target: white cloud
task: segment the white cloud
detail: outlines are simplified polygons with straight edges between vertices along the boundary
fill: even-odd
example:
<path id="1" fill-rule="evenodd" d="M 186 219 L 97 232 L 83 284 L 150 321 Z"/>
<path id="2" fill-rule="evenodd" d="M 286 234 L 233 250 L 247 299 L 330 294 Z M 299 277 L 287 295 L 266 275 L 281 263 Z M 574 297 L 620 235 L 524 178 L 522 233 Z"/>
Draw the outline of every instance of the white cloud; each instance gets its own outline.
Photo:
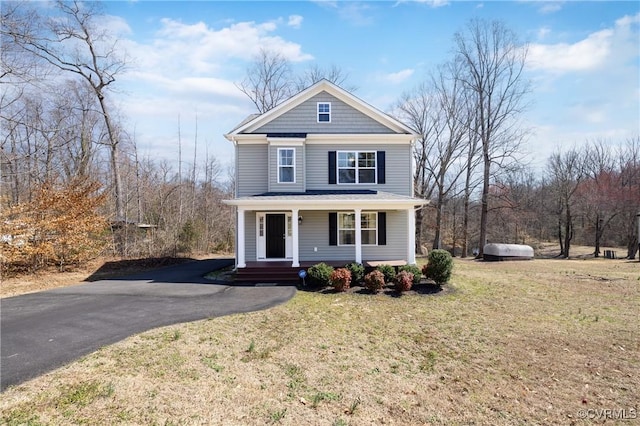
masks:
<path id="1" fill-rule="evenodd" d="M 529 48 L 528 63 L 531 68 L 536 69 L 541 69 L 554 72 L 563 72 L 593 69 L 603 64 L 611 52 L 613 31 L 610 29 L 606 29 L 590 34 L 587 38 L 572 44 L 565 43 L 551 44 L 531 44 Z"/>
<path id="2" fill-rule="evenodd" d="M 404 81 L 410 77 L 414 74 L 414 69 L 406 69 L 393 73 L 386 74 L 383 79 L 393 84 L 398 84 Z"/>
<path id="3" fill-rule="evenodd" d="M 633 16 L 625 16 L 615 21 L 615 25 L 611 28 L 607 28 L 591 33 L 585 38 L 572 43 L 558 43 L 554 44 L 534 43 L 529 45 L 528 66 L 534 70 L 540 70 L 560 74 L 571 72 L 600 70 L 611 65 L 612 61 L 623 63 L 630 59 L 638 56 L 638 38 L 637 25 L 640 21 L 640 13 Z M 543 27 L 538 32 L 539 39 L 551 35 L 551 28 Z"/>
<path id="4" fill-rule="evenodd" d="M 131 58 L 135 58 L 135 63 L 120 79 L 120 89 L 127 95 L 122 98 L 122 111 L 136 129 L 136 140 L 142 152 L 148 152 L 156 158 L 165 158 L 171 162 L 175 160 L 176 153 L 177 117 L 181 116 L 182 126 L 181 136 L 185 146 L 195 138 L 195 115 L 198 115 L 198 132 L 201 142 L 198 149 L 204 149 L 205 143 L 209 146 L 215 146 L 215 155 L 225 162 L 233 157 L 233 146 L 225 141 L 222 134 L 232 128 L 254 110 L 251 102 L 234 84 L 243 77 L 248 62 L 263 47 L 277 51 L 293 62 L 309 61 L 313 56 L 304 52 L 301 45 L 285 39 L 277 34 L 277 30 L 285 25 L 300 25 L 303 19 L 292 15 L 288 18 L 262 22 L 227 22 L 216 27 L 200 22 L 187 23 L 174 19 L 162 19 L 152 41 L 135 41 L 131 35 L 119 38 Z"/>
<path id="5" fill-rule="evenodd" d="M 138 44 L 131 42 L 128 47 L 132 56 L 137 58 L 144 69 L 158 69 L 159 72 L 184 74 L 209 75 L 217 71 L 230 60 L 249 60 L 264 47 L 277 51 L 293 62 L 298 62 L 313 59 L 312 55 L 304 53 L 300 45 L 286 40 L 272 33 L 278 28 L 276 22 L 240 22 L 218 29 L 211 28 L 202 22 L 190 24 L 166 18 L 161 20 L 161 27 L 152 43 L 148 44 Z"/>
<path id="6" fill-rule="evenodd" d="M 293 28 L 298 29 L 300 28 L 303 21 L 303 17 L 299 15 L 290 15 L 288 19 L 288 21 L 287 25 Z"/>
<path id="7" fill-rule="evenodd" d="M 545 27 L 540 28 L 537 32 L 537 38 L 541 40 L 545 38 L 551 33 L 551 29 L 550 28 L 545 26 Z"/>
<path id="8" fill-rule="evenodd" d="M 366 3 L 355 1 L 342 2 L 323 0 L 313 0 L 316 4 L 327 9 L 335 11 L 341 19 L 348 22 L 354 26 L 367 26 L 373 24 L 374 20 L 373 17 L 368 13 L 371 11 L 373 3 Z"/>
<path id="9" fill-rule="evenodd" d="M 410 2 L 425 4 L 433 8 L 436 8 L 449 5 L 451 1 L 447 0 L 398 0 L 394 6 L 396 6 L 403 3 L 412 3 Z"/>
<path id="10" fill-rule="evenodd" d="M 563 2 L 544 2 L 542 6 L 539 8 L 539 12 L 545 14 L 553 13 L 558 11 L 562 9 L 562 6 Z"/>

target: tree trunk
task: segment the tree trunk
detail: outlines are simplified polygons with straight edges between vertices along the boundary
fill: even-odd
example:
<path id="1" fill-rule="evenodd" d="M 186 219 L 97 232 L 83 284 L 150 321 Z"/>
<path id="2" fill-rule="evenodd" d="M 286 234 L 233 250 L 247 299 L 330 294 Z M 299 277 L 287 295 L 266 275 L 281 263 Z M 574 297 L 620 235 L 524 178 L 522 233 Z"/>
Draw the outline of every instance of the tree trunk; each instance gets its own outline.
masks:
<path id="1" fill-rule="evenodd" d="M 570 252 L 570 243 L 573 236 L 572 218 L 571 215 L 569 203 L 567 201 L 565 213 L 565 222 L 564 227 L 565 225 L 564 246 L 564 258 L 569 258 Z"/>
<path id="2" fill-rule="evenodd" d="M 484 247 L 487 242 L 488 205 L 490 175 L 490 165 L 491 161 L 489 157 L 488 144 L 483 143 L 484 170 L 483 177 L 483 184 L 481 206 L 480 231 L 479 251 L 478 258 L 482 258 Z"/>
<path id="3" fill-rule="evenodd" d="M 424 209 L 420 209 L 415 212 L 416 217 L 415 220 L 415 235 L 416 253 L 422 254 L 422 243 L 423 245 L 422 236 L 423 225 L 424 213 Z"/>
<path id="4" fill-rule="evenodd" d="M 602 220 L 599 215 L 596 215 L 595 226 L 595 242 L 594 257 L 598 258 L 601 252 L 600 251 L 600 244 L 602 233 Z"/>

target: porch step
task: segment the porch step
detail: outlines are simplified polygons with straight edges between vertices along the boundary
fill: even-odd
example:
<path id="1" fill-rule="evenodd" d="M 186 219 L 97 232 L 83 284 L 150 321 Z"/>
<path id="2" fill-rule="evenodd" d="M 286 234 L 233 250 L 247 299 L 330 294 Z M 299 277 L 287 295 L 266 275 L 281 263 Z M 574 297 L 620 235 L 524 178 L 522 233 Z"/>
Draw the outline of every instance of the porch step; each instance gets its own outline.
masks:
<path id="1" fill-rule="evenodd" d="M 289 267 L 259 267 L 241 268 L 236 271 L 235 281 L 239 282 L 260 283 L 278 283 L 297 284 L 300 280 L 298 273 L 301 268 L 293 268 Z"/>

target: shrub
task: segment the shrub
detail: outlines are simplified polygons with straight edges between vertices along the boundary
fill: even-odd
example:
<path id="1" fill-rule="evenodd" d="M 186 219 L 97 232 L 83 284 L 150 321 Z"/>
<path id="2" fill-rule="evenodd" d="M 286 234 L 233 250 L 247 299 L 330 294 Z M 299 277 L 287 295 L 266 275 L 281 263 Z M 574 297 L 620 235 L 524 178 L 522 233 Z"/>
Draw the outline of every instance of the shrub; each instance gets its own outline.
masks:
<path id="1" fill-rule="evenodd" d="M 394 280 L 395 285 L 395 289 L 400 292 L 409 291 L 411 288 L 413 283 L 414 277 L 413 273 L 406 271 L 400 271 L 396 276 Z"/>
<path id="2" fill-rule="evenodd" d="M 323 286 L 327 286 L 331 284 L 330 277 L 333 272 L 334 272 L 334 268 L 322 262 L 310 267 L 307 272 L 312 282 L 317 285 Z"/>
<path id="3" fill-rule="evenodd" d="M 351 278 L 351 273 L 348 269 L 344 268 L 338 268 L 331 273 L 330 277 L 331 285 L 338 291 L 345 291 L 350 288 Z"/>
<path id="4" fill-rule="evenodd" d="M 352 283 L 357 284 L 357 283 L 361 283 L 363 281 L 365 268 L 362 264 L 355 262 L 353 262 L 346 265 L 345 268 L 349 270 L 351 274 Z"/>
<path id="5" fill-rule="evenodd" d="M 416 265 L 404 265 L 399 268 L 399 272 L 405 271 L 413 274 L 413 285 L 418 285 L 420 282 L 422 276 L 422 272 L 420 268 Z"/>
<path id="6" fill-rule="evenodd" d="M 378 270 L 374 270 L 366 275 L 364 278 L 364 281 L 366 288 L 373 292 L 377 292 L 384 287 L 385 283 L 384 274 Z"/>
<path id="7" fill-rule="evenodd" d="M 450 278 L 453 265 L 452 256 L 447 250 L 437 249 L 431 251 L 428 256 L 428 263 L 424 266 L 423 271 L 425 277 L 434 280 L 436 284 L 440 285 L 448 282 Z"/>
<path id="8" fill-rule="evenodd" d="M 376 269 L 381 272 L 383 273 L 386 282 L 391 283 L 394 279 L 396 275 L 396 272 L 394 267 L 390 265 L 384 264 L 380 265 L 378 265 Z"/>

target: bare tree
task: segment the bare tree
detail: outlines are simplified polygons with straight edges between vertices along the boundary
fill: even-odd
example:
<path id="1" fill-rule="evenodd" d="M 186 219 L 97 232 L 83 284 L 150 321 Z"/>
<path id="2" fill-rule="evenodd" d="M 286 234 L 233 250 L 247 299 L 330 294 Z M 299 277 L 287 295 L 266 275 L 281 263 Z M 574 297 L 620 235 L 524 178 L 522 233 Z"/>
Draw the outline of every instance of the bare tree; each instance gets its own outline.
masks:
<path id="1" fill-rule="evenodd" d="M 343 71 L 341 68 L 334 64 L 326 68 L 321 67 L 317 63 L 310 66 L 299 75 L 298 75 L 294 84 L 295 91 L 299 92 L 324 79 L 325 79 L 339 86 L 348 91 L 353 92 L 357 90 L 357 87 L 348 83 L 349 74 Z"/>
<path id="2" fill-rule="evenodd" d="M 96 98 L 100 113 L 104 121 L 109 151 L 114 191 L 116 220 L 123 220 L 125 216 L 122 184 L 120 174 L 120 135 L 113 116 L 112 107 L 107 100 L 108 89 L 116 80 L 116 76 L 125 69 L 126 59 L 117 44 L 117 40 L 104 28 L 99 23 L 102 16 L 99 3 L 93 2 L 84 3 L 76 0 L 69 2 L 57 0 L 54 5 L 57 16 L 44 17 L 32 14 L 40 29 L 37 33 L 26 33 L 15 27 L 3 29 L 3 36 L 11 37 L 15 44 L 29 54 L 57 69 L 79 78 L 87 83 Z"/>
<path id="3" fill-rule="evenodd" d="M 575 203 L 575 198 L 574 196 L 585 176 L 584 161 L 584 153 L 575 148 L 563 153 L 556 152 L 549 157 L 547 168 L 551 181 L 550 183 L 555 193 L 558 207 L 558 223 L 557 234 L 560 246 L 561 254 L 564 258 L 568 258 L 570 253 L 570 245 L 574 235 L 573 210 Z"/>
<path id="4" fill-rule="evenodd" d="M 292 95 L 294 88 L 290 63 L 281 53 L 263 48 L 258 52 L 247 70 L 245 79 L 237 86 L 255 105 L 259 113 L 263 113 L 273 108 Z"/>
<path id="5" fill-rule="evenodd" d="M 491 174 L 491 165 L 509 157 L 518 146 L 523 136 L 522 131 L 518 126 L 518 119 L 525 107 L 525 98 L 530 89 L 523 75 L 527 50 L 518 40 L 516 34 L 500 21 L 487 21 L 476 19 L 469 22 L 464 32 L 458 32 L 454 35 L 456 59 L 461 62 L 463 70 L 460 80 L 474 98 L 477 113 L 475 130 L 482 145 L 483 167 L 483 178 L 480 229 L 480 257 L 487 239 L 487 220 L 489 208 L 489 193 Z"/>
<path id="6" fill-rule="evenodd" d="M 420 137 L 413 146 L 413 160 L 415 164 L 415 172 L 413 177 L 414 185 L 414 196 L 427 200 L 431 198 L 435 189 L 428 166 L 429 160 L 433 155 L 434 145 L 431 141 L 435 134 L 437 122 L 431 119 L 437 107 L 430 85 L 424 82 L 414 89 L 403 94 L 397 103 L 394 114 L 409 125 Z M 418 209 L 416 213 L 416 251 L 420 252 L 423 243 L 424 209 Z"/>

